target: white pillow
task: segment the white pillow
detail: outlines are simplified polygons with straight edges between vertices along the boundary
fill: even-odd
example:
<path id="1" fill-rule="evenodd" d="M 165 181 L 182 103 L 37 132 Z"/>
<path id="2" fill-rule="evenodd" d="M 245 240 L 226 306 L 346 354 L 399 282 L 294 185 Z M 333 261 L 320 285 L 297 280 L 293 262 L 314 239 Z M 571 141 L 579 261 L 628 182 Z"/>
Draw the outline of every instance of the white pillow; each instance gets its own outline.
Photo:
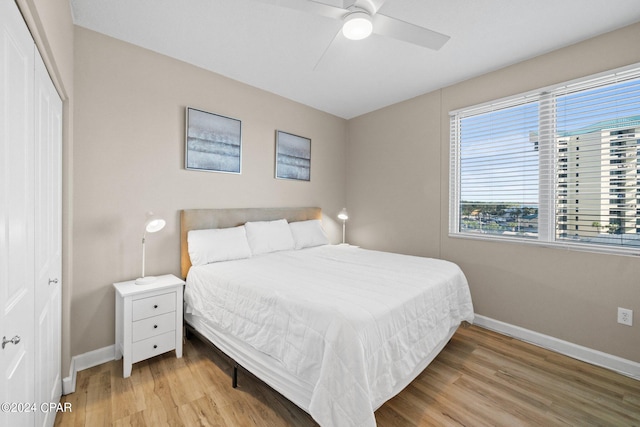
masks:
<path id="1" fill-rule="evenodd" d="M 226 261 L 251 257 L 251 251 L 248 244 L 245 228 L 242 226 L 230 228 L 197 230 L 190 230 L 187 237 L 188 243 L 188 250 L 192 265 L 195 266 L 222 261 Z"/>
<path id="2" fill-rule="evenodd" d="M 268 253 L 278 251 L 294 249 L 295 245 L 290 229 L 286 220 L 282 219 L 283 220 L 250 222 L 245 223 L 246 234 L 249 246 L 253 255 Z"/>
<path id="3" fill-rule="evenodd" d="M 325 232 L 322 227 L 320 220 L 309 220 L 305 221 L 301 221 L 289 223 L 289 225 L 295 244 L 295 249 L 300 249 L 329 244 L 329 240 Z"/>

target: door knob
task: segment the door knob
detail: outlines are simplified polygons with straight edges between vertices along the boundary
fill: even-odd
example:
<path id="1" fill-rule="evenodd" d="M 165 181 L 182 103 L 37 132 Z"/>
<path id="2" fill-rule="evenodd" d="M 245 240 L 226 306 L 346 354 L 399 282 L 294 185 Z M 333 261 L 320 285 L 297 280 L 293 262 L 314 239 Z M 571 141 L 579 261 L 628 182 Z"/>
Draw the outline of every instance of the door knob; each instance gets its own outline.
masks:
<path id="1" fill-rule="evenodd" d="M 50 279 L 48 280 L 48 284 L 51 285 L 52 283 L 56 284 L 58 283 L 58 279 L 56 278 L 54 279 Z"/>
<path id="2" fill-rule="evenodd" d="M 19 343 L 21 339 L 18 335 L 17 335 L 12 338 L 13 339 L 7 340 L 5 335 L 4 337 L 3 335 L 2 344 L 2 349 L 4 349 L 6 345 L 6 344 L 10 343 L 14 344 L 14 345 Z"/>

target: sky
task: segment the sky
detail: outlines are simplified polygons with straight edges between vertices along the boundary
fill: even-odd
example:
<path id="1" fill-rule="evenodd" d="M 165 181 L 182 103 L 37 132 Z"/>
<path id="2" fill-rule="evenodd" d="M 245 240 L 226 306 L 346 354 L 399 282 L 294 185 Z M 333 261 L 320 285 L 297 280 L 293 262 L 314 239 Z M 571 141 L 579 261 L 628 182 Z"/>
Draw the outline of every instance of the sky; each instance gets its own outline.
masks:
<path id="1" fill-rule="evenodd" d="M 461 201 L 518 203 L 529 206 L 538 205 L 539 155 L 535 142 L 539 133 L 540 101 L 533 99 L 526 103 L 460 119 Z M 575 92 L 557 95 L 555 99 L 556 137 L 592 132 L 611 125 L 610 120 L 636 118 L 636 126 L 640 126 L 640 78 L 629 81 Z"/>

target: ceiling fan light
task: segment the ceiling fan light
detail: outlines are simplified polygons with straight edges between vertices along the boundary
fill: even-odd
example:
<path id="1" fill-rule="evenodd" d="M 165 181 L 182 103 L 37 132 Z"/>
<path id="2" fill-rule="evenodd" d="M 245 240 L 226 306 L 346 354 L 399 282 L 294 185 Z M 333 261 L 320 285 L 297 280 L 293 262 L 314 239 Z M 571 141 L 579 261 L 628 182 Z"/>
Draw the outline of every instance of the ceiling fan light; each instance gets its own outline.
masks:
<path id="1" fill-rule="evenodd" d="M 358 11 L 350 14 L 345 18 L 342 31 L 345 37 L 351 40 L 360 40 L 368 37 L 372 33 L 373 27 L 370 15 L 367 13 L 362 11 Z"/>

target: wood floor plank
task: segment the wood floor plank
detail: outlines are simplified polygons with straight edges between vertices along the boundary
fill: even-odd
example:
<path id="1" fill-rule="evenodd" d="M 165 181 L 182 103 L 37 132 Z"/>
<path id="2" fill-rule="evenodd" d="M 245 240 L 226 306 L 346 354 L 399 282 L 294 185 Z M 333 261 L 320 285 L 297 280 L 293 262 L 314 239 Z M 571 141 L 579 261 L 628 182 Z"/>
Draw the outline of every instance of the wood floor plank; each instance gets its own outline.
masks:
<path id="1" fill-rule="evenodd" d="M 589 426 L 593 425 L 640 426 L 640 381 L 554 353 L 539 347 L 475 326 L 459 329 L 439 356 L 406 388 L 376 411 L 377 424 L 382 427 L 432 426 Z M 177 426 L 228 427 L 244 426 L 287 427 L 309 427 L 317 425 L 309 415 L 247 372 L 240 370 L 239 388 L 231 388 L 231 366 L 228 359 L 206 343 L 195 338 L 185 343 L 182 360 L 169 353 L 135 364 L 129 378 L 122 378 L 122 361 L 113 361 L 78 373 L 75 393 L 63 397 L 62 402 L 71 402 L 72 412 L 57 413 L 55 427 L 131 426 L 136 427 Z"/>
<path id="2" fill-rule="evenodd" d="M 179 412 L 184 425 L 208 427 L 223 427 L 227 425 L 215 402 L 207 395 L 191 402 L 186 403 L 179 408 Z"/>
<path id="3" fill-rule="evenodd" d="M 145 409 L 144 396 L 136 392 L 135 382 L 131 381 L 118 381 L 112 378 L 112 418 L 114 422 L 122 418 L 129 418 L 131 415 L 138 414 Z M 113 376 L 121 374 L 114 369 L 110 372 Z M 127 422 L 131 422 L 130 418 Z"/>
<path id="4" fill-rule="evenodd" d="M 86 412 L 87 382 L 77 378 L 77 392 L 64 396 L 62 396 L 61 401 L 70 403 L 72 410 L 57 414 L 54 425 L 56 427 L 66 426 L 67 427 L 82 427 L 86 425 Z M 84 374 L 82 378 L 87 378 Z"/>
<path id="5" fill-rule="evenodd" d="M 107 426 L 111 425 L 112 419 L 112 400 L 111 377 L 109 369 L 94 374 L 90 377 L 87 388 L 87 393 L 85 409 L 86 419 L 86 425 L 97 426 Z"/>
<path id="6" fill-rule="evenodd" d="M 142 412 L 139 412 L 116 419 L 112 424 L 115 427 L 147 427 L 147 425 L 144 418 L 144 414 Z"/>

